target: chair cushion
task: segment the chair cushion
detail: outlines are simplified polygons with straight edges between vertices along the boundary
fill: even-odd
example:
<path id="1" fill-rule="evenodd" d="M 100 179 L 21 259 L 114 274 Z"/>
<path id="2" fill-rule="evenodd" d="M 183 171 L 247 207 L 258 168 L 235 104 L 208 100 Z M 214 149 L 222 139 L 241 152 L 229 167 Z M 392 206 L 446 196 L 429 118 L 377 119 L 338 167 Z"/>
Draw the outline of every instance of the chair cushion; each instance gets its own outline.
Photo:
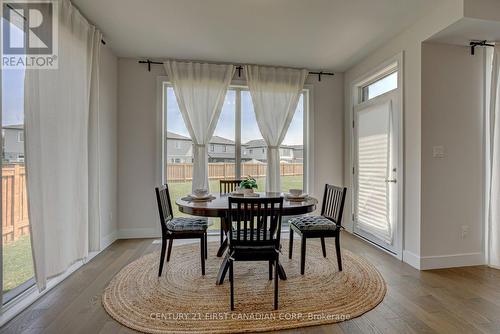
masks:
<path id="1" fill-rule="evenodd" d="M 289 221 L 289 224 L 293 225 L 301 231 L 310 231 L 315 230 L 313 231 L 327 230 L 329 231 L 337 229 L 337 225 L 333 222 L 326 218 L 321 216 L 303 216 L 294 218 Z"/>
<path id="2" fill-rule="evenodd" d="M 206 230 L 208 226 L 212 225 L 212 223 L 209 223 L 207 218 L 176 217 L 171 220 L 167 223 L 167 228 L 172 231 L 182 232 L 195 231 L 201 231 Z"/>

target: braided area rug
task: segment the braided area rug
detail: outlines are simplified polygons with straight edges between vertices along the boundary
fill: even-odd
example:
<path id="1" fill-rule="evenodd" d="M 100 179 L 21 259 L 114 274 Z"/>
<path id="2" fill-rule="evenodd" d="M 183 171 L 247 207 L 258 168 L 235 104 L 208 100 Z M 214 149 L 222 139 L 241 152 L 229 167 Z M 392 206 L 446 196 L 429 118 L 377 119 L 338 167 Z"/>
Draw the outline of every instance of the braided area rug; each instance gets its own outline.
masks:
<path id="1" fill-rule="evenodd" d="M 230 312 L 228 274 L 224 284 L 220 286 L 215 285 L 217 273 L 222 259 L 214 257 L 219 243 L 209 243 L 209 257 L 206 263 L 206 276 L 202 276 L 201 271 L 199 243 L 187 244 L 173 247 L 170 262 L 165 263 L 162 277 L 158 277 L 159 251 L 144 256 L 126 266 L 114 277 L 105 290 L 102 299 L 104 307 L 111 317 L 125 326 L 145 333 L 235 333 L 269 331 L 327 324 L 352 319 L 372 309 L 382 301 L 386 292 L 386 285 L 380 273 L 365 259 L 346 250 L 342 249 L 343 263 L 343 272 L 338 271 L 333 243 L 327 243 L 327 258 L 323 258 L 320 243 L 312 240 L 307 246 L 306 267 L 305 276 L 300 275 L 300 242 L 295 243 L 293 260 L 288 259 L 288 246 L 285 241 L 280 259 L 289 279 L 279 282 L 279 310 L 273 311 L 274 285 L 268 278 L 268 264 L 264 262 L 235 262 L 235 311 Z"/>

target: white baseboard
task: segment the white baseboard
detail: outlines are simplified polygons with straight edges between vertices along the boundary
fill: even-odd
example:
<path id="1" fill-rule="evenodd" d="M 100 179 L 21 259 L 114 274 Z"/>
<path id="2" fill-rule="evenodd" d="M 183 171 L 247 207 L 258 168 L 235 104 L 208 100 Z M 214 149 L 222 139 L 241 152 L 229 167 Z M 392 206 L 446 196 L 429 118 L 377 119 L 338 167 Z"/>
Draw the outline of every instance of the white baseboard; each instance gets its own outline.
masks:
<path id="1" fill-rule="evenodd" d="M 485 264 L 484 254 L 480 252 L 470 253 L 454 254 L 431 256 L 425 256 L 421 257 L 411 252 L 405 250 L 403 253 L 403 261 L 408 264 L 417 269 L 422 270 L 441 269 L 446 268 L 461 267 L 481 265 Z"/>
<path id="2" fill-rule="evenodd" d="M 105 249 L 118 239 L 118 233 L 119 232 L 115 231 L 101 238 L 101 243 L 100 247 L 101 249 Z"/>
<path id="3" fill-rule="evenodd" d="M 485 264 L 484 255 L 480 251 L 475 253 L 452 254 L 450 255 L 428 256 L 421 257 L 420 264 L 421 270 L 425 270 L 445 268 L 462 267 L 468 266 L 483 265 Z"/>
<path id="4" fill-rule="evenodd" d="M 118 239 L 124 239 L 145 238 L 157 238 L 161 237 L 161 233 L 159 229 L 153 228 L 132 228 L 130 229 L 120 229 L 118 232 Z"/>
<path id="5" fill-rule="evenodd" d="M 403 250 L 403 262 L 404 262 L 415 268 L 419 270 L 421 269 L 421 260 L 419 256 L 407 250 Z"/>

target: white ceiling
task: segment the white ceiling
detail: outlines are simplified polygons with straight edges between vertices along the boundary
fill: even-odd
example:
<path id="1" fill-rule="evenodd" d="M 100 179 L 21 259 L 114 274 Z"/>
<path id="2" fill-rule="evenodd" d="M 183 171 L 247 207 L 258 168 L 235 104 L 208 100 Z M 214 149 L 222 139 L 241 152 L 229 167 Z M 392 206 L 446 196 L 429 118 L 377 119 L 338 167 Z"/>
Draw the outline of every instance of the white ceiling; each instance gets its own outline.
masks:
<path id="1" fill-rule="evenodd" d="M 470 40 L 486 40 L 490 42 L 500 42 L 500 21 L 492 21 L 470 18 L 464 18 L 446 28 L 429 39 L 429 41 L 441 43 L 460 45 L 469 45 Z"/>
<path id="2" fill-rule="evenodd" d="M 131 0 L 73 0 L 87 18 L 98 26 L 104 32 L 106 41 L 119 57 L 147 57 L 277 65 L 340 71 L 347 69 L 382 44 L 409 26 L 431 10 L 440 1 L 436 0 L 149 0 L 145 1 Z"/>

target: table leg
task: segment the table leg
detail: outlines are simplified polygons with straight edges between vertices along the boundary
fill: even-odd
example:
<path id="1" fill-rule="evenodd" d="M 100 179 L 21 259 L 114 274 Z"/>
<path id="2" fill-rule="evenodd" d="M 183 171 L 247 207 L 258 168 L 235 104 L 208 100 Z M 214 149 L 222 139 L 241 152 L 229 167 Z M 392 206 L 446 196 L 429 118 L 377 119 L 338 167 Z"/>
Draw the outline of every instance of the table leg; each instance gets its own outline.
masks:
<path id="1" fill-rule="evenodd" d="M 224 217 L 221 217 L 221 230 L 220 228 L 221 234 L 221 243 L 219 248 L 217 252 L 217 257 L 222 257 L 228 245 L 227 234 L 226 234 L 227 228 L 227 226 L 226 221 Z"/>
<path id="2" fill-rule="evenodd" d="M 228 245 L 227 244 L 227 238 L 225 238 L 219 248 L 217 252 L 217 257 L 222 257 L 222 256 L 224 253 Z"/>
<path id="3" fill-rule="evenodd" d="M 287 280 L 287 277 L 283 267 L 279 261 L 278 264 L 278 274 L 281 280 Z"/>
<path id="4" fill-rule="evenodd" d="M 216 282 L 217 285 L 222 285 L 224 281 L 224 279 L 230 264 L 229 261 L 229 253 L 226 253 L 226 255 L 219 269 Z"/>

